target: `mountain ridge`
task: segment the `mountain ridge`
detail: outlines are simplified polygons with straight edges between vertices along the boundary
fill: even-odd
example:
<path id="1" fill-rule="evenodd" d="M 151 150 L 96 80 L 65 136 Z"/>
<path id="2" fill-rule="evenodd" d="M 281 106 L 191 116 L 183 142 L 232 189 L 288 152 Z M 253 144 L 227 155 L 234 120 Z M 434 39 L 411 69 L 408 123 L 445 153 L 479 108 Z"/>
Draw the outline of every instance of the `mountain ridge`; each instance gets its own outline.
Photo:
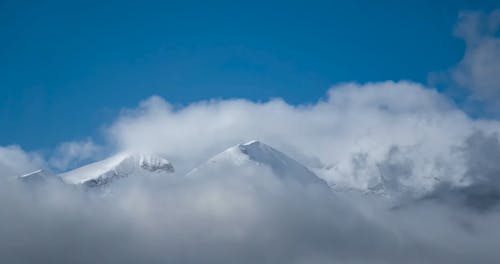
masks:
<path id="1" fill-rule="evenodd" d="M 105 184 L 115 179 L 129 176 L 134 174 L 163 173 L 174 173 L 174 166 L 167 160 L 159 156 L 150 154 L 142 154 L 122 152 L 103 160 L 88 164 L 78 168 L 59 174 L 59 176 L 65 183 L 77 185 L 82 184 L 93 186 Z"/>
<path id="2" fill-rule="evenodd" d="M 17 177 L 21 179 L 42 179 L 48 175 L 55 176 L 63 182 L 70 185 L 83 185 L 89 187 L 103 186 L 117 179 L 132 176 L 145 176 L 155 174 L 171 174 L 175 172 L 174 167 L 171 162 L 157 155 L 151 154 L 128 152 L 121 152 L 105 159 L 88 164 L 82 166 L 56 175 L 47 171 L 39 170 Z M 194 168 L 183 176 L 192 176 L 204 170 L 216 169 L 218 173 L 225 173 L 215 166 L 215 164 L 223 164 L 233 167 L 248 166 L 265 167 L 270 169 L 274 175 L 281 179 L 292 180 L 302 184 L 309 184 L 313 183 L 328 186 L 328 184 L 308 168 L 292 158 L 268 145 L 257 140 L 253 140 L 245 143 L 238 144 L 230 147 L 208 159 L 207 161 Z"/>

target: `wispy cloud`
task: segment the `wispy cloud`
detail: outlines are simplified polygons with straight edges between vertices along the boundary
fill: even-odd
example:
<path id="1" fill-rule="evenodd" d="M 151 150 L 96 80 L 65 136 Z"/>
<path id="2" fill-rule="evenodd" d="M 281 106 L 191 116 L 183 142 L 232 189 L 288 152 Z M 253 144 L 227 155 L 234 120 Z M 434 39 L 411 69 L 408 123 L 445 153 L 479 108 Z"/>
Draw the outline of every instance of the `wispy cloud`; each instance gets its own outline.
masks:
<path id="1" fill-rule="evenodd" d="M 475 99 L 489 103 L 498 109 L 500 98 L 500 39 L 498 35 L 500 28 L 500 10 L 496 10 L 488 14 L 475 11 L 462 12 L 459 17 L 455 30 L 455 35 L 465 40 L 466 46 L 466 52 L 460 63 L 456 67 L 452 69 L 452 79 L 459 85 L 467 89 L 471 90 Z"/>
<path id="2" fill-rule="evenodd" d="M 10 146 L 0 147 L 0 179 L 7 178 L 14 178 L 22 174 L 28 173 L 34 170 L 39 169 L 46 166 L 45 162 L 42 156 L 38 154 L 25 151 L 21 147 L 14 145 Z"/>
<path id="3" fill-rule="evenodd" d="M 61 170 L 66 170 L 75 166 L 82 163 L 80 162 L 96 159 L 100 153 L 101 148 L 89 138 L 81 141 L 74 141 L 61 143 L 55 150 L 53 154 L 49 160 L 50 165 L 55 168 Z"/>

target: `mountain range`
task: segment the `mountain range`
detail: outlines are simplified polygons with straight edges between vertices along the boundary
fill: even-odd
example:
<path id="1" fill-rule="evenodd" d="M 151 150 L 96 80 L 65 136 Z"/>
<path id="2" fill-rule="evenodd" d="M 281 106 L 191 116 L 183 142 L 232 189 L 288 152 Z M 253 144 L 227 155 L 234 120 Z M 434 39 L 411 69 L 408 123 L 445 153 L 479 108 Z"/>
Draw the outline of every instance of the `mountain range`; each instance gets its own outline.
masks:
<path id="1" fill-rule="evenodd" d="M 129 177 L 147 177 L 153 175 L 166 176 L 175 173 L 174 165 L 168 160 L 158 155 L 152 154 L 122 152 L 100 161 L 94 162 L 72 170 L 58 174 L 45 170 L 39 170 L 20 176 L 19 179 L 26 182 L 41 182 L 54 177 L 66 184 L 89 187 L 106 186 L 119 179 Z M 202 174 L 211 173 L 222 173 L 230 167 L 234 169 L 248 167 L 268 170 L 274 175 L 283 180 L 290 180 L 304 185 L 311 184 L 319 184 L 327 186 L 326 182 L 319 177 L 309 169 L 292 158 L 268 145 L 256 140 L 235 145 L 216 155 L 187 173 L 185 177 L 195 177 Z"/>
<path id="2" fill-rule="evenodd" d="M 328 188 L 334 192 L 354 192 L 381 197 L 397 206 L 412 201 L 424 201 L 429 199 L 458 202 L 468 205 L 483 204 L 488 204 L 488 208 L 500 203 L 497 187 L 479 186 L 474 185 L 457 188 L 438 181 L 424 189 L 415 188 L 411 189 L 395 186 L 382 181 L 373 188 L 353 188 L 326 181 L 307 167 L 280 151 L 260 141 L 255 140 L 232 146 L 212 157 L 184 174 L 175 174 L 174 164 L 159 155 L 148 153 L 121 152 L 103 160 L 91 163 L 72 170 L 57 174 L 41 169 L 19 176 L 19 180 L 25 183 L 34 185 L 49 181 L 55 181 L 67 185 L 93 189 L 98 187 L 103 188 L 111 186 L 114 182 L 124 178 L 133 177 L 165 177 L 169 176 L 191 178 L 235 174 L 235 178 L 243 175 L 258 176 L 270 175 L 284 182 L 292 182 L 304 186 L 313 184 Z"/>

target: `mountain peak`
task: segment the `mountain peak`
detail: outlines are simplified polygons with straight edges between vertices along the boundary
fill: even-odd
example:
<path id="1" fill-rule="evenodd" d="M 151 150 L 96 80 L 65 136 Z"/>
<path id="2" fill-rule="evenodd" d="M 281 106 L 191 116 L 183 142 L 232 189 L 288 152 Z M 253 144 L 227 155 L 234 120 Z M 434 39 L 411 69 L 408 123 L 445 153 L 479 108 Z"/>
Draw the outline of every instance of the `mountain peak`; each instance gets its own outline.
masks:
<path id="1" fill-rule="evenodd" d="M 252 164 L 263 165 L 269 167 L 275 175 L 283 179 L 291 179 L 299 182 L 303 184 L 310 183 L 315 183 L 326 184 L 325 182 L 306 167 L 290 157 L 268 145 L 257 140 L 253 140 L 248 142 L 239 144 L 229 148 L 215 156 L 199 167 L 193 170 L 191 173 L 196 173 L 201 170 L 208 169 L 207 167 L 213 167 L 218 165 L 224 165 L 241 166 L 245 164 Z"/>
<path id="2" fill-rule="evenodd" d="M 249 141 L 245 143 L 240 144 L 238 145 L 245 146 L 257 146 L 263 144 L 260 141 L 256 140 L 253 140 Z"/>
<path id="3" fill-rule="evenodd" d="M 102 185 L 117 178 L 122 178 L 134 174 L 144 175 L 154 173 L 174 173 L 174 168 L 169 161 L 159 156 L 153 154 L 135 153 L 123 152 L 100 161 L 92 163 L 76 169 L 60 174 L 60 176 L 64 182 L 72 184 L 82 184 L 94 186 L 98 185 Z"/>
<path id="4" fill-rule="evenodd" d="M 174 172 L 174 169 L 171 163 L 167 160 L 161 157 L 156 155 L 146 154 L 140 154 L 134 153 L 136 154 L 129 154 L 128 158 L 134 160 L 138 162 L 140 167 L 151 172 L 160 171 Z"/>
<path id="5" fill-rule="evenodd" d="M 252 159 L 256 159 L 259 160 L 263 158 L 273 158 L 285 156 L 284 154 L 268 145 L 261 142 L 257 140 L 253 140 L 246 143 L 240 144 L 236 146 L 242 153 L 248 156 Z M 275 156 L 273 157 L 270 156 Z"/>

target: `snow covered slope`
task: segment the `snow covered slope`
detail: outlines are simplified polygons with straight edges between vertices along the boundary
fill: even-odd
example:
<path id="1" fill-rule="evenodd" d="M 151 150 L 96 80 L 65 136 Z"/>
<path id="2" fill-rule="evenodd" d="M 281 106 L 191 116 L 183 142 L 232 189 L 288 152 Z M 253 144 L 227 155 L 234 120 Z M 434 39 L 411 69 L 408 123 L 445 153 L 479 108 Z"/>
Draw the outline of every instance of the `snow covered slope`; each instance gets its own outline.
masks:
<path id="1" fill-rule="evenodd" d="M 261 142 L 255 140 L 247 143 L 237 145 L 229 148 L 221 153 L 218 154 L 190 172 L 189 171 L 188 176 L 193 176 L 208 171 L 212 172 L 217 171 L 224 172 L 224 169 L 247 166 L 264 166 L 270 169 L 274 174 L 280 178 L 293 180 L 303 184 L 317 183 L 318 184 L 327 185 L 324 181 L 303 165 L 279 151 Z"/>
<path id="2" fill-rule="evenodd" d="M 200 166 L 190 171 L 187 175 L 188 177 L 203 174 L 238 174 L 248 169 L 251 171 L 269 172 L 281 179 L 294 181 L 304 185 L 309 184 L 318 184 L 328 186 L 323 180 L 303 165 L 279 151 L 265 144 L 258 141 L 252 141 L 231 147 L 215 156 Z M 67 172 L 59 174 L 57 178 L 61 179 L 64 183 L 74 185 L 82 185 L 90 187 L 101 186 L 111 182 L 117 179 L 131 176 L 138 177 L 162 174 L 170 174 L 174 172 L 174 168 L 171 163 L 167 160 L 158 156 L 141 154 L 120 153 L 103 160 L 92 163 Z M 20 177 L 21 179 L 30 180 L 44 179 L 46 172 L 41 170 Z"/>
<path id="3" fill-rule="evenodd" d="M 158 156 L 141 154 L 120 153 L 104 160 L 92 163 L 82 167 L 63 173 L 59 175 L 65 183 L 72 184 L 81 184 L 89 186 L 99 186 L 110 182 L 116 179 L 131 176 L 145 176 L 153 174 L 166 174 L 173 173 L 174 169 L 171 163 L 167 160 Z"/>
<path id="4" fill-rule="evenodd" d="M 44 182 L 49 180 L 58 179 L 52 172 L 45 170 L 41 169 L 19 176 L 18 178 L 24 182 L 34 183 L 37 182 Z"/>

